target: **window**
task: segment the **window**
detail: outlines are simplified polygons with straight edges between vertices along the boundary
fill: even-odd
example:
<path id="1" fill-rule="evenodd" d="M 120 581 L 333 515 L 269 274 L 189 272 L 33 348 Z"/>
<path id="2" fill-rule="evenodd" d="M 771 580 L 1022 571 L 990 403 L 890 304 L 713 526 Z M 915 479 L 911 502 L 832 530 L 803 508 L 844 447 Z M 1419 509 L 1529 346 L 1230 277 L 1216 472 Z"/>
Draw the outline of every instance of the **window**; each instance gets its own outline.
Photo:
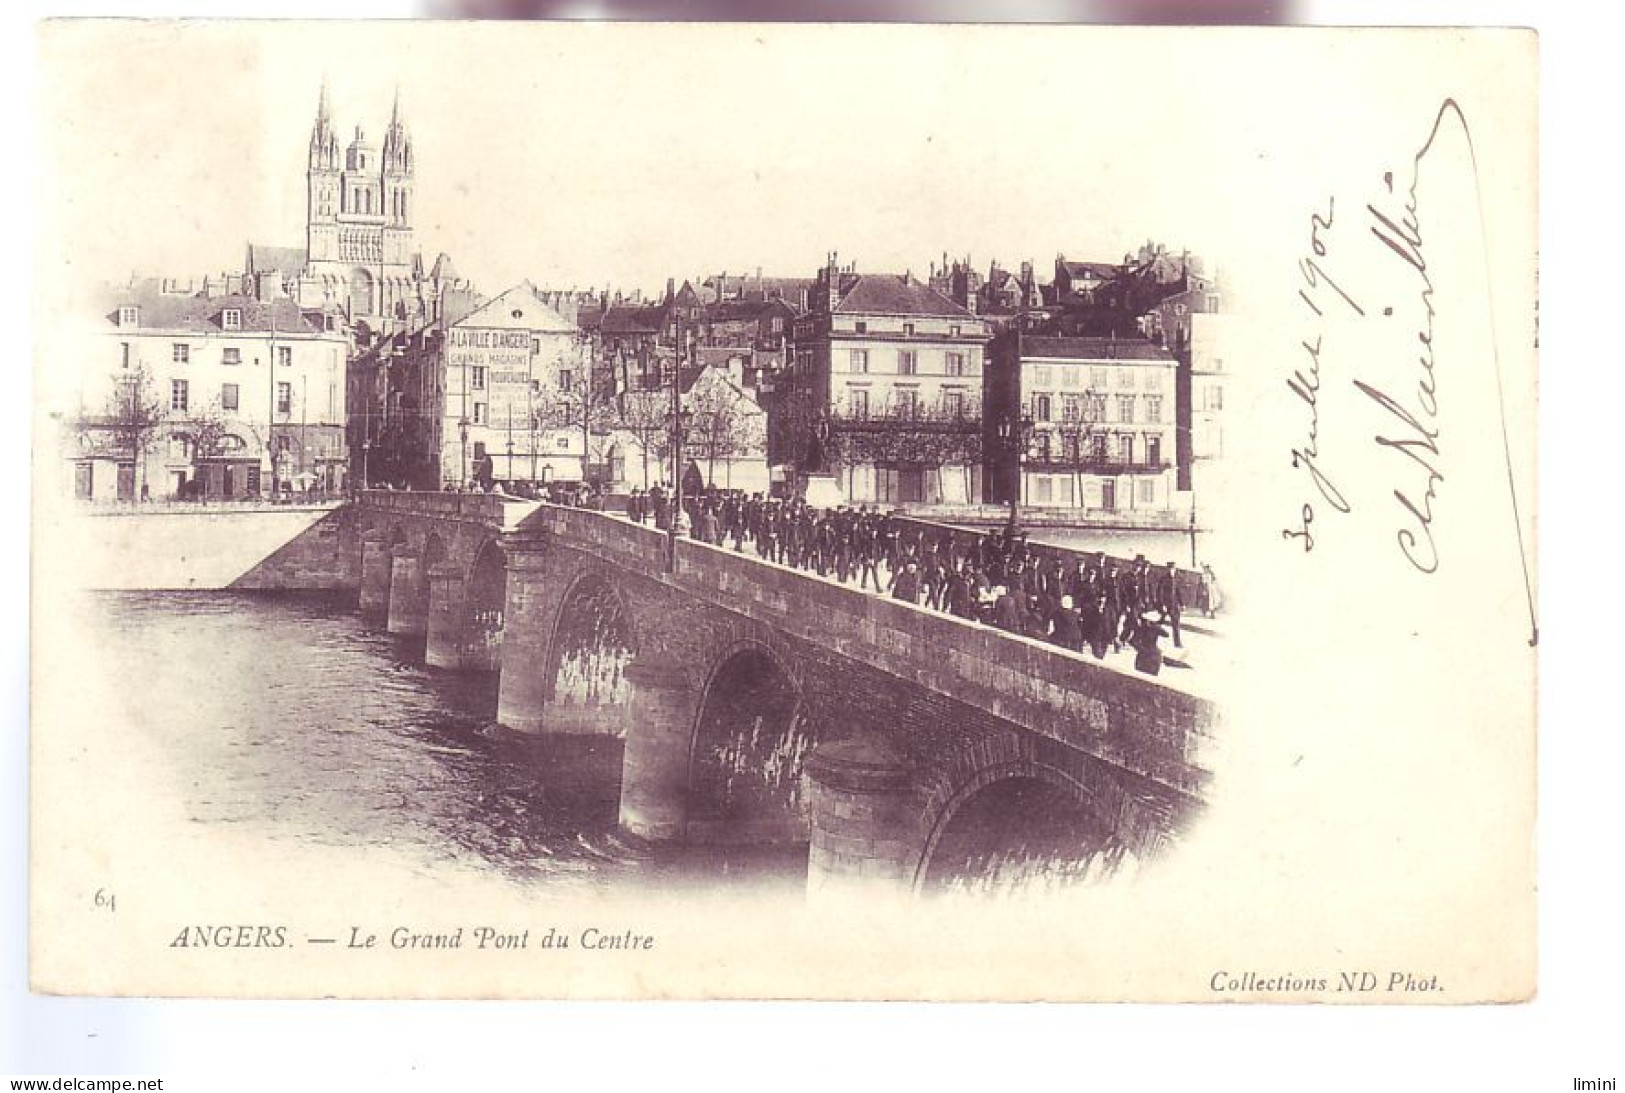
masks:
<path id="1" fill-rule="evenodd" d="M 1160 450 L 1161 438 L 1156 436 L 1149 436 L 1146 440 L 1146 463 L 1153 465 L 1161 465 L 1161 454 Z"/>
<path id="2" fill-rule="evenodd" d="M 1222 411 L 1222 388 L 1218 385 L 1213 385 L 1206 388 L 1205 395 L 1205 409 L 1209 411 Z"/>
<path id="3" fill-rule="evenodd" d="M 287 414 L 291 412 L 291 382 L 277 382 L 276 387 L 276 413 Z"/>
<path id="4" fill-rule="evenodd" d="M 851 417 L 858 419 L 866 419 L 869 414 L 869 391 L 861 388 L 848 388 L 848 404 Z"/>
<path id="5" fill-rule="evenodd" d="M 184 343 L 174 343 L 172 346 L 172 359 L 174 363 L 179 363 L 184 364 L 189 362 L 189 345 Z"/>
<path id="6" fill-rule="evenodd" d="M 1091 458 L 1098 463 L 1104 463 L 1107 458 L 1107 437 L 1098 434 L 1091 437 Z"/>
<path id="7" fill-rule="evenodd" d="M 1082 401 L 1077 395 L 1065 395 L 1063 401 L 1063 416 L 1065 420 L 1071 422 L 1080 420 L 1082 413 Z"/>
<path id="8" fill-rule="evenodd" d="M 903 332 L 904 336 L 913 336 L 915 332 L 915 324 L 911 323 L 903 323 Z"/>
<path id="9" fill-rule="evenodd" d="M 864 349 L 851 349 L 849 353 L 849 371 L 856 373 L 868 373 L 868 351 Z"/>
<path id="10" fill-rule="evenodd" d="M 226 348 L 222 350 L 222 365 L 240 365 L 241 361 L 241 351 L 237 348 Z"/>
<path id="11" fill-rule="evenodd" d="M 1089 410 L 1089 420 L 1093 422 L 1105 422 L 1107 411 L 1106 395 L 1092 395 L 1088 400 Z"/>
<path id="12" fill-rule="evenodd" d="M 1097 389 L 1105 389 L 1108 385 L 1108 373 L 1106 368 L 1102 367 L 1092 367 L 1090 370 L 1090 387 Z"/>
<path id="13" fill-rule="evenodd" d="M 189 384 L 187 380 L 172 380 L 171 387 L 171 409 L 177 411 L 187 411 L 189 404 Z"/>
<path id="14" fill-rule="evenodd" d="M 473 366 L 471 369 L 471 389 L 477 391 L 482 391 L 486 389 L 487 369 L 485 366 Z"/>
<path id="15" fill-rule="evenodd" d="M 1051 420 L 1051 397 L 1047 394 L 1036 394 L 1033 401 L 1033 416 L 1036 421 L 1046 422 Z"/>
<path id="16" fill-rule="evenodd" d="M 240 397 L 240 389 L 237 383 L 223 383 L 221 389 L 220 401 L 222 410 L 235 411 L 239 409 Z"/>
<path id="17" fill-rule="evenodd" d="M 966 375 L 965 354 L 960 352 L 948 352 L 946 356 L 946 370 L 948 375 L 957 377 Z"/>
<path id="18" fill-rule="evenodd" d="M 1126 368 L 1117 369 L 1117 386 L 1120 388 L 1133 388 L 1135 384 L 1134 370 Z"/>
<path id="19" fill-rule="evenodd" d="M 1062 368 L 1060 374 L 1060 385 L 1064 388 L 1075 388 L 1079 386 L 1081 375 L 1079 370 L 1072 368 Z"/>
<path id="20" fill-rule="evenodd" d="M 1036 366 L 1033 371 L 1033 381 L 1035 385 L 1044 386 L 1048 386 L 1053 382 L 1052 377 L 1052 369 L 1048 366 Z"/>
<path id="21" fill-rule="evenodd" d="M 285 346 L 279 346 L 275 348 L 276 358 L 276 363 L 281 366 L 292 366 L 292 348 Z"/>
<path id="22" fill-rule="evenodd" d="M 237 330 L 241 328 L 241 311 L 238 309 L 225 309 L 222 313 L 222 328 L 229 330 Z"/>
<path id="23" fill-rule="evenodd" d="M 1033 502 L 1039 504 L 1045 504 L 1054 502 L 1052 477 L 1045 475 L 1033 476 L 1031 481 Z"/>
<path id="24" fill-rule="evenodd" d="M 958 325 L 950 325 L 949 336 L 955 338 L 960 337 L 962 328 Z"/>
<path id="25" fill-rule="evenodd" d="M 917 354 L 913 351 L 900 351 L 898 355 L 899 364 L 898 375 L 917 375 Z"/>
<path id="26" fill-rule="evenodd" d="M 859 334 L 863 334 L 867 333 L 867 323 L 864 321 L 855 321 L 854 326 L 855 332 Z"/>
<path id="27" fill-rule="evenodd" d="M 943 393 L 943 408 L 946 415 L 951 419 L 961 419 L 964 414 L 964 392 L 956 390 L 948 390 Z"/>
<path id="28" fill-rule="evenodd" d="M 259 494 L 261 487 L 261 466 L 257 463 L 251 463 L 246 468 L 245 492 L 249 494 Z"/>
<path id="29" fill-rule="evenodd" d="M 1035 436 L 1035 445 L 1036 457 L 1038 461 L 1046 463 L 1051 462 L 1052 448 L 1052 437 L 1048 431 L 1038 431 Z"/>
<path id="30" fill-rule="evenodd" d="M 558 375 L 558 386 L 560 390 L 569 391 L 573 386 L 574 377 L 572 369 L 560 369 Z"/>
<path id="31" fill-rule="evenodd" d="M 1161 412 L 1162 396 L 1149 395 L 1145 397 L 1146 409 L 1146 423 L 1159 424 L 1162 420 Z"/>
<path id="32" fill-rule="evenodd" d="M 473 423 L 477 425 L 485 424 L 487 419 L 487 407 L 486 403 L 476 401 L 473 405 Z"/>
<path id="33" fill-rule="evenodd" d="M 118 325 L 123 326 L 133 326 L 138 325 L 139 313 L 139 308 L 134 306 L 125 306 L 118 309 Z"/>
<path id="34" fill-rule="evenodd" d="M 568 435 L 561 435 L 556 440 L 556 448 L 559 450 L 568 450 L 570 441 Z"/>
<path id="35" fill-rule="evenodd" d="M 776 316 L 771 319 L 770 331 L 775 334 L 783 333 L 784 321 L 782 316 Z"/>
<path id="36" fill-rule="evenodd" d="M 1126 464 L 1133 463 L 1134 438 L 1130 435 L 1124 435 L 1119 437 L 1119 453 L 1120 461 Z"/>
<path id="37" fill-rule="evenodd" d="M 121 355 L 121 367 L 126 370 L 131 366 L 132 360 L 132 348 L 131 344 L 127 342 L 120 343 Z"/>
<path id="38" fill-rule="evenodd" d="M 169 439 L 167 447 L 168 459 L 173 462 L 184 461 L 188 459 L 188 438 L 182 434 L 172 434 Z"/>
<path id="39" fill-rule="evenodd" d="M 903 388 L 896 391 L 896 403 L 898 416 L 907 419 L 917 418 L 918 402 L 918 391 L 913 388 Z"/>
<path id="40" fill-rule="evenodd" d="M 1155 502 L 1155 479 L 1151 477 L 1144 477 L 1139 480 L 1138 487 L 1138 503 L 1150 505 Z"/>
<path id="41" fill-rule="evenodd" d="M 1134 419 L 1134 395 L 1121 395 L 1117 397 L 1118 419 L 1119 423 L 1132 423 Z"/>

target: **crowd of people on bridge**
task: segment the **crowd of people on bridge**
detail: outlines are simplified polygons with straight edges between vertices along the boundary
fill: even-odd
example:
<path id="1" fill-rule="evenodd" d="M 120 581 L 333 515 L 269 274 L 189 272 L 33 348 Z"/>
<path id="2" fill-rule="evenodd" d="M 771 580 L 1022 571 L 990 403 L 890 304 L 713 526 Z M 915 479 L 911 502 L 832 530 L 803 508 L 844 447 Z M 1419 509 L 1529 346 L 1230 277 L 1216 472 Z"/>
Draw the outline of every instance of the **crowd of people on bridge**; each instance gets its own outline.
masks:
<path id="1" fill-rule="evenodd" d="M 1098 659 L 1129 648 L 1138 669 L 1156 675 L 1165 660 L 1158 641 L 1170 635 L 1175 648 L 1183 648 L 1181 615 L 1188 605 L 1210 616 L 1217 607 L 1210 570 L 1196 576 L 1194 602 L 1189 605 L 1174 563 L 1154 567 L 1141 555 L 1129 563 L 1099 554 L 1077 554 L 1029 543 L 1024 531 L 1005 529 L 981 532 L 925 525 L 862 505 L 821 508 L 799 499 L 782 500 L 734 491 L 708 490 L 682 498 L 690 536 L 740 553 L 750 549 L 763 559 L 928 608 L 1093 655 Z M 669 529 L 675 507 L 670 495 L 659 486 L 632 490 L 626 513 L 634 521 Z"/>

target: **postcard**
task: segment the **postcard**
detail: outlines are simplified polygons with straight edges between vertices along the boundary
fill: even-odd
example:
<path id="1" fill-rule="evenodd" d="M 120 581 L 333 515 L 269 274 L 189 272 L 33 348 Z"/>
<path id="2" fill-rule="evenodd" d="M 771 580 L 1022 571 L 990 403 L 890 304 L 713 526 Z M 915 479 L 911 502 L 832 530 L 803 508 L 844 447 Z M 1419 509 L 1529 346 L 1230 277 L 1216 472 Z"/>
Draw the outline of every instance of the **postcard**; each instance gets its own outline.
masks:
<path id="1" fill-rule="evenodd" d="M 1535 991 L 1537 43 L 1532 31 L 771 25 L 59 21 L 42 24 L 35 361 L 31 776 L 30 983 L 46 994 L 216 997 L 964 999 L 1448 1004 L 1527 1000 Z"/>

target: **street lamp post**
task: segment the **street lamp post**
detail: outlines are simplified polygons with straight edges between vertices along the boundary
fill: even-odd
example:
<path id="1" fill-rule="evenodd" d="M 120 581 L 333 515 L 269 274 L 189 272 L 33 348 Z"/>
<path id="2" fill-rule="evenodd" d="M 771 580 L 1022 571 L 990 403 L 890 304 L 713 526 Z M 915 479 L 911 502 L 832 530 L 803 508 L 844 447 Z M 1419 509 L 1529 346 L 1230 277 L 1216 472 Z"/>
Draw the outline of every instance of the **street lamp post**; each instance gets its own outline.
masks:
<path id="1" fill-rule="evenodd" d="M 1019 507 L 1024 484 L 1022 463 L 1035 428 L 1034 420 L 1029 416 L 1019 416 L 1019 407 L 1012 407 L 1008 415 L 1001 419 L 998 426 L 998 436 L 1008 452 L 1013 475 L 1009 497 L 1008 531 L 1013 533 L 1019 529 Z"/>
<path id="2" fill-rule="evenodd" d="M 668 525 L 669 536 L 674 540 L 687 532 L 687 518 L 684 506 L 682 464 L 685 436 L 686 416 L 681 406 L 681 368 L 686 349 L 687 332 L 679 312 L 676 329 L 676 342 L 672 359 L 670 421 L 670 446 L 672 454 L 673 505 Z"/>
<path id="3" fill-rule="evenodd" d="M 459 420 L 458 426 L 461 448 L 459 489 L 463 488 L 469 482 L 468 453 L 468 442 L 470 423 L 465 416 Z"/>

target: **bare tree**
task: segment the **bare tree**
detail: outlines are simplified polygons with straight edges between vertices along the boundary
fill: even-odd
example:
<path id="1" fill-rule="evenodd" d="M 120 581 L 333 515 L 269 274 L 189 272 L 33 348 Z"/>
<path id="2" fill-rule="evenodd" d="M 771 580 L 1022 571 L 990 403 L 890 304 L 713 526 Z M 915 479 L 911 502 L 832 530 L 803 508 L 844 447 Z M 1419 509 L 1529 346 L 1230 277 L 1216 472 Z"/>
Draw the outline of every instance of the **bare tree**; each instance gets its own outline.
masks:
<path id="1" fill-rule="evenodd" d="M 168 407 L 155 391 L 151 375 L 145 365 L 138 364 L 118 376 L 100 415 L 81 415 L 78 427 L 81 434 L 89 436 L 100 433 L 111 436 L 114 449 L 119 455 L 127 455 L 133 460 L 135 496 L 139 497 L 145 485 L 145 458 L 157 443 L 158 433 L 168 418 Z"/>
<path id="2" fill-rule="evenodd" d="M 605 446 L 609 432 L 615 425 L 618 417 L 611 385 L 588 368 L 573 371 L 566 385 L 544 385 L 537 394 L 535 404 L 539 424 L 542 429 L 566 429 L 579 430 L 582 442 L 582 476 L 585 481 L 592 458 L 594 437 L 600 438 L 600 450 Z"/>
<path id="3" fill-rule="evenodd" d="M 1062 445 L 1061 459 L 1072 468 L 1076 506 L 1083 508 L 1083 470 L 1092 462 L 1093 438 L 1101 434 L 1104 414 L 1102 397 L 1092 387 L 1081 396 L 1081 404 L 1077 415 L 1064 410 L 1058 429 Z"/>
<path id="4" fill-rule="evenodd" d="M 669 456 L 670 416 L 670 400 L 666 391 L 654 389 L 626 390 L 617 399 L 615 427 L 631 434 L 637 439 L 642 455 L 643 488 L 649 488 L 649 469 L 651 452 L 661 461 Z"/>
<path id="5" fill-rule="evenodd" d="M 715 487 L 715 468 L 718 460 L 731 461 L 735 456 L 761 452 L 765 444 L 763 416 L 737 388 L 716 376 L 698 382 L 691 391 L 686 406 L 691 416 L 687 434 L 688 448 L 707 460 L 707 480 Z"/>

